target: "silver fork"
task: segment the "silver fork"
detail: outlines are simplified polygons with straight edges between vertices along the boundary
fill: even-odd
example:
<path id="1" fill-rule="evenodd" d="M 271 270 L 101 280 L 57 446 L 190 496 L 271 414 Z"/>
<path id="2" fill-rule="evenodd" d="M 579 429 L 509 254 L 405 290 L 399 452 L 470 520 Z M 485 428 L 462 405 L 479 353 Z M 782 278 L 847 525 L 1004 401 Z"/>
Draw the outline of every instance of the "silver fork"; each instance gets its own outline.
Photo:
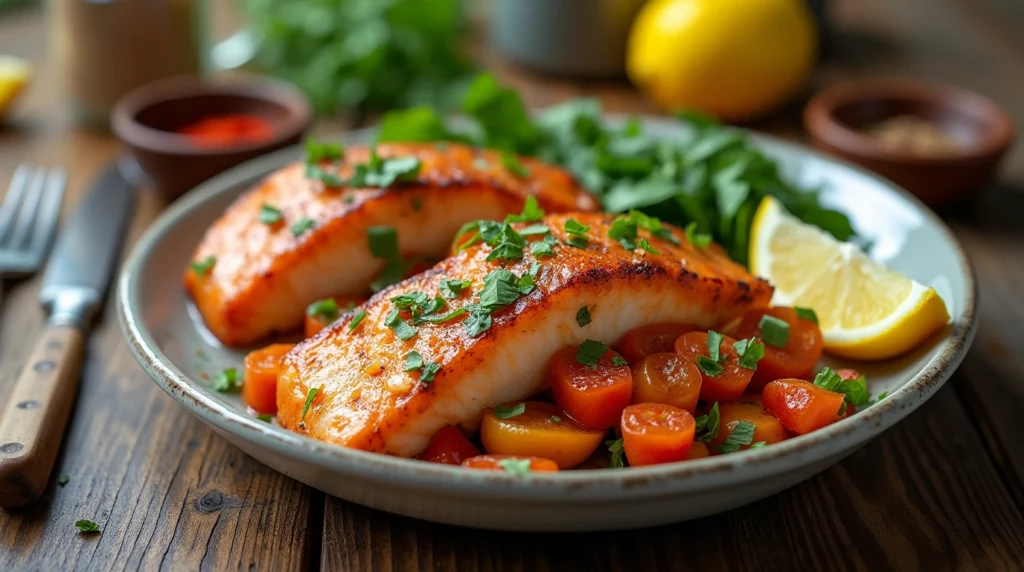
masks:
<path id="1" fill-rule="evenodd" d="M 67 180 L 65 170 L 58 168 L 47 168 L 23 164 L 15 170 L 8 192 L 0 208 L 0 279 L 23 277 L 33 274 L 40 268 L 45 260 L 57 226 Z"/>

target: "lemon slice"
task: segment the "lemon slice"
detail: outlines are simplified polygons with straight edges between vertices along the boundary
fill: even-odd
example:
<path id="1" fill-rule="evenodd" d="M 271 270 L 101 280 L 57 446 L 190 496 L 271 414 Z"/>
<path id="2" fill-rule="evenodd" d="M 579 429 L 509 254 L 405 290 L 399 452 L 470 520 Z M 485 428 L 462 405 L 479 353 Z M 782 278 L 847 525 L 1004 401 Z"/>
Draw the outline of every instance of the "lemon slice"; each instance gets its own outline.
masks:
<path id="1" fill-rule="evenodd" d="M 28 61 L 11 56 L 0 55 L 0 117 L 2 117 L 7 109 L 21 90 L 28 82 L 31 76 L 32 66 Z"/>
<path id="2" fill-rule="evenodd" d="M 816 227 L 806 224 L 789 214 L 776 199 L 769 197 L 763 200 L 755 215 L 751 231 L 750 248 L 751 271 L 770 280 L 776 288 L 773 303 L 813 308 L 818 316 L 826 350 L 834 354 L 855 359 L 887 359 L 911 349 L 949 321 L 949 314 L 943 301 L 933 288 L 927 287 L 871 259 L 852 243 L 843 243 Z"/>

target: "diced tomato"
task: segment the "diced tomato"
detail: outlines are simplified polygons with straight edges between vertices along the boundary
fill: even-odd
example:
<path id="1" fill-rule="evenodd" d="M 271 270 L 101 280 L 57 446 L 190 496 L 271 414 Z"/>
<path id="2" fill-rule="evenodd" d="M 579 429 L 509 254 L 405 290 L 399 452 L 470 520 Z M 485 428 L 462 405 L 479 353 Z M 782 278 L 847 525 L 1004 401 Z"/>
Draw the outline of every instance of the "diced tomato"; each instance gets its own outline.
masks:
<path id="1" fill-rule="evenodd" d="M 529 460 L 529 472 L 558 472 L 558 466 L 555 462 L 548 459 L 536 457 L 521 457 L 510 455 L 480 455 L 466 459 L 462 462 L 462 466 L 474 469 L 493 470 L 504 470 L 511 473 L 516 472 L 516 465 L 507 462 Z"/>
<path id="2" fill-rule="evenodd" d="M 698 441 L 694 441 L 687 457 L 687 459 L 696 459 L 708 457 L 710 454 L 707 446 L 702 442 Z"/>
<path id="3" fill-rule="evenodd" d="M 744 394 L 754 372 L 739 365 L 738 357 L 733 347 L 734 340 L 724 335 L 719 352 L 725 359 L 719 363 L 723 370 L 717 375 L 713 376 L 701 370 L 702 381 L 700 392 L 700 399 L 708 403 L 730 401 L 734 401 Z M 696 361 L 697 356 L 709 357 L 709 351 L 707 346 L 708 334 L 704 332 L 691 332 L 679 337 L 675 344 L 675 352 L 685 359 Z"/>
<path id="4" fill-rule="evenodd" d="M 620 355 L 608 349 L 593 368 L 576 360 L 578 348 L 570 345 L 554 353 L 549 366 L 549 375 L 552 394 L 557 404 L 584 428 L 590 430 L 604 430 L 618 423 L 622 411 L 630 402 L 632 391 L 632 375 L 628 365 L 614 366 L 612 359 Z"/>
<path id="5" fill-rule="evenodd" d="M 262 414 L 276 414 L 277 410 L 276 396 L 277 392 L 277 382 L 282 358 L 293 348 L 295 344 L 274 344 L 248 353 L 244 359 L 244 378 L 242 388 L 242 397 L 244 402 L 255 411 Z"/>
<path id="6" fill-rule="evenodd" d="M 845 399 L 843 394 L 826 390 L 806 381 L 797 379 L 783 379 L 769 382 L 762 391 L 762 401 L 768 412 L 779 420 L 789 430 L 798 434 L 805 434 L 831 424 L 839 418 L 838 413 Z"/>
<path id="7" fill-rule="evenodd" d="M 632 367 L 633 379 L 633 403 L 661 403 L 685 409 L 691 413 L 695 412 L 700 392 L 702 380 L 701 373 L 694 360 L 675 353 L 654 353 L 643 358 Z"/>
<path id="8" fill-rule="evenodd" d="M 668 405 L 653 403 L 645 403 L 629 406 L 622 412 L 621 427 L 625 454 L 630 466 L 644 466 L 684 460 L 688 458 L 694 439 L 696 424 L 694 418 L 688 411 Z"/>
<path id="9" fill-rule="evenodd" d="M 760 323 L 765 314 L 782 320 L 788 323 L 790 334 L 784 346 L 777 347 L 765 342 L 764 357 L 759 361 L 750 387 L 750 391 L 759 391 L 770 381 L 786 378 L 809 379 L 813 370 L 822 354 L 823 343 L 820 328 L 813 321 L 799 317 L 793 307 L 772 307 L 774 308 L 751 310 L 746 313 L 736 331 L 736 338 L 761 338 Z"/>
<path id="10" fill-rule="evenodd" d="M 448 425 L 436 432 L 431 439 L 426 449 L 420 456 L 421 460 L 444 464 L 459 465 L 466 459 L 479 455 L 480 451 L 470 442 L 458 427 L 452 425 Z"/>
<path id="11" fill-rule="evenodd" d="M 759 395 L 744 395 L 739 402 L 719 402 L 719 430 L 716 438 L 710 442 L 710 450 L 715 451 L 731 435 L 740 421 L 746 421 L 754 425 L 754 434 L 750 444 L 763 442 L 767 445 L 777 443 L 789 438 L 789 433 L 781 422 L 765 409 Z M 742 445 L 739 449 L 744 450 L 748 449 L 750 445 Z"/>
<path id="12" fill-rule="evenodd" d="M 630 330 L 619 339 L 612 347 L 632 365 L 636 363 L 645 357 L 655 353 L 673 352 L 676 339 L 683 334 L 696 330 L 695 326 L 689 324 L 675 323 L 655 323 Z"/>
<path id="13" fill-rule="evenodd" d="M 481 425 L 481 439 L 488 453 L 521 456 L 534 456 L 552 460 L 562 469 L 574 468 L 588 458 L 601 444 L 604 436 L 604 430 L 589 431 L 581 427 L 556 405 L 537 401 L 528 401 L 507 404 L 500 409 L 503 413 L 503 418 L 497 414 L 495 409 L 485 410 Z M 508 418 L 508 413 L 521 403 L 524 407 L 524 412 Z"/>

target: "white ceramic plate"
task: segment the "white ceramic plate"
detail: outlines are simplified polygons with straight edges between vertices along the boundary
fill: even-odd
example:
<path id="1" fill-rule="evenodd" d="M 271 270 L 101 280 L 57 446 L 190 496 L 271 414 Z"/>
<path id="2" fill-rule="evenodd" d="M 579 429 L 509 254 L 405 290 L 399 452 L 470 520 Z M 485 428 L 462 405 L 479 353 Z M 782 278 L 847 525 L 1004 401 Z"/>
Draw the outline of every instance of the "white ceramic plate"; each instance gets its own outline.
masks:
<path id="1" fill-rule="evenodd" d="M 501 472 L 475 471 L 347 449 L 294 434 L 250 415 L 237 396 L 213 392 L 209 380 L 227 367 L 241 367 L 242 352 L 222 347 L 199 323 L 182 287 L 182 272 L 207 226 L 242 192 L 270 172 L 302 156 L 301 148 L 292 148 L 243 164 L 205 183 L 172 205 L 138 242 L 119 279 L 119 319 L 131 349 L 144 369 L 165 391 L 227 439 L 258 460 L 302 482 L 343 499 L 390 512 L 440 522 L 487 528 L 538 531 L 623 529 L 681 521 L 731 509 L 771 495 L 829 467 L 916 409 L 947 380 L 966 352 L 975 331 L 975 287 L 967 259 L 949 229 L 915 198 L 885 180 L 802 147 L 768 137 L 754 136 L 756 143 L 779 161 L 784 175 L 805 187 L 823 187 L 824 202 L 849 214 L 858 233 L 873 241 L 872 255 L 923 283 L 935 287 L 948 304 L 953 323 L 912 354 L 884 364 L 854 364 L 868 376 L 871 393 L 889 392 L 885 400 L 822 430 L 762 449 L 663 466 L 511 476 Z M 663 137 L 683 137 L 685 128 L 672 120 L 646 119 L 648 132 Z M 368 131 L 345 135 L 348 143 L 369 137 Z"/>

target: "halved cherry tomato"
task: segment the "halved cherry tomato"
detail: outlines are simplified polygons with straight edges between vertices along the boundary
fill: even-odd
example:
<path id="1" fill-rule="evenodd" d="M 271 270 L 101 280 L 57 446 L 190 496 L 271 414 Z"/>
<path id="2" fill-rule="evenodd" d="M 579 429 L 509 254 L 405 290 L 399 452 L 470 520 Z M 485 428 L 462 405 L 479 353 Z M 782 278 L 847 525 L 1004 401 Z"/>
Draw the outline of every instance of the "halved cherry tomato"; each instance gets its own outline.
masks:
<path id="1" fill-rule="evenodd" d="M 627 365 L 615 366 L 611 360 L 620 355 L 608 349 L 593 368 L 576 360 L 578 348 L 570 345 L 554 353 L 549 366 L 549 375 L 552 394 L 557 404 L 584 428 L 590 430 L 604 430 L 617 424 L 624 408 L 630 403 L 633 382 L 631 371 Z"/>
<path id="2" fill-rule="evenodd" d="M 538 401 L 529 401 L 508 404 L 501 409 L 504 413 L 522 403 L 525 408 L 523 413 L 510 417 L 500 418 L 494 409 L 489 409 L 484 412 L 480 430 L 481 440 L 488 453 L 521 456 L 535 456 L 552 460 L 562 469 L 572 468 L 580 464 L 598 448 L 604 437 L 604 430 L 589 431 L 581 427 L 558 407 L 552 404 Z"/>
<path id="3" fill-rule="evenodd" d="M 707 446 L 702 442 L 698 441 L 694 441 L 688 454 L 687 459 L 696 459 L 708 457 L 710 454 Z"/>
<path id="4" fill-rule="evenodd" d="M 774 308 L 750 310 L 746 313 L 736 331 L 736 338 L 761 337 L 760 321 L 767 315 L 783 320 L 789 325 L 790 336 L 783 347 L 777 347 L 765 342 L 764 357 L 759 361 L 750 387 L 750 391 L 759 391 L 770 381 L 786 378 L 809 379 L 812 371 L 821 357 L 823 345 L 822 337 L 819 327 L 813 321 L 799 317 L 793 307 L 772 307 Z"/>
<path id="5" fill-rule="evenodd" d="M 805 434 L 831 424 L 839 418 L 838 413 L 845 399 L 844 394 L 826 390 L 804 380 L 792 379 L 783 379 L 769 382 L 762 391 L 762 401 L 767 411 L 779 420 L 789 430 L 798 434 Z"/>
<path id="6" fill-rule="evenodd" d="M 518 462 L 529 461 L 529 468 L 527 472 L 558 472 L 558 466 L 555 462 L 548 459 L 536 457 L 522 457 L 510 455 L 486 455 L 481 455 L 469 458 L 462 462 L 462 466 L 474 469 L 495 470 L 504 470 L 511 473 L 517 473 L 518 463 L 509 463 L 508 461 Z"/>
<path id="7" fill-rule="evenodd" d="M 333 315 L 313 314 L 307 309 L 304 324 L 304 337 L 309 338 L 315 335 L 347 311 L 360 305 L 368 299 L 364 296 L 354 295 L 341 295 L 332 297 L 339 311 Z"/>
<path id="8" fill-rule="evenodd" d="M 684 460 L 688 458 L 694 439 L 696 424 L 692 415 L 686 410 L 664 404 L 644 403 L 630 406 L 623 410 L 621 424 L 624 451 L 630 466 L 644 466 Z"/>
<path id="9" fill-rule="evenodd" d="M 277 382 L 282 358 L 293 348 L 295 344 L 274 344 L 248 353 L 244 359 L 244 379 L 242 387 L 242 398 L 247 405 L 259 413 L 264 414 L 276 414 L 277 410 L 276 396 L 277 392 Z"/>
<path id="10" fill-rule="evenodd" d="M 746 421 L 754 424 L 754 433 L 750 444 L 763 442 L 768 445 L 780 442 L 788 438 L 789 434 L 784 425 L 776 418 L 767 412 L 758 395 L 744 395 L 739 402 L 719 402 L 719 430 L 717 436 L 709 444 L 711 451 L 717 451 L 718 447 L 731 435 L 740 421 Z M 750 445 L 742 445 L 739 449 L 744 450 L 748 449 Z"/>
<path id="11" fill-rule="evenodd" d="M 632 366 L 633 380 L 633 403 L 643 403 L 648 402 L 668 404 L 695 413 L 702 381 L 701 373 L 694 360 L 675 353 L 654 353 L 643 358 Z"/>
<path id="12" fill-rule="evenodd" d="M 696 330 L 696 326 L 679 323 L 655 323 L 633 329 L 624 334 L 612 347 L 632 365 L 651 354 L 658 353 L 673 352 L 675 340 L 683 334 Z"/>
<path id="13" fill-rule="evenodd" d="M 724 336 L 719 350 L 721 355 L 725 358 L 719 365 L 724 369 L 719 375 L 712 376 L 701 370 L 702 381 L 700 392 L 700 399 L 709 403 L 736 400 L 745 392 L 754 372 L 739 365 L 738 357 L 733 347 L 734 339 Z M 706 332 L 690 332 L 679 337 L 675 344 L 676 353 L 687 359 L 696 361 L 697 356 L 709 357 L 709 351 L 707 345 L 708 336 Z"/>
<path id="14" fill-rule="evenodd" d="M 421 459 L 426 461 L 445 464 L 459 465 L 466 459 L 479 455 L 480 451 L 470 442 L 458 427 L 452 425 L 448 425 L 436 432 L 432 437 L 425 451 L 420 455 Z"/>

